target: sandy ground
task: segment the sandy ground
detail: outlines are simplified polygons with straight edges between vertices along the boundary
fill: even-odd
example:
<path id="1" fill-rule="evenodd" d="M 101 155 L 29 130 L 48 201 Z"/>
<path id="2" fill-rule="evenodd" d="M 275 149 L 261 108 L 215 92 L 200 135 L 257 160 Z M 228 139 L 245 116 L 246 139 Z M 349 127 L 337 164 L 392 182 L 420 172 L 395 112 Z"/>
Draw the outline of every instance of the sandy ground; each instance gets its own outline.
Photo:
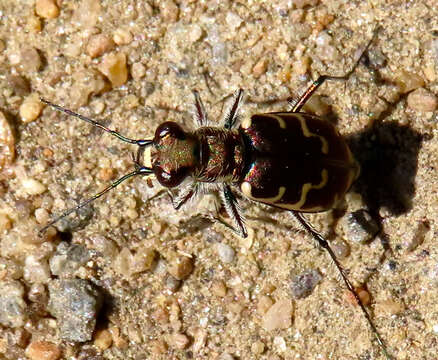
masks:
<path id="1" fill-rule="evenodd" d="M 136 150 L 78 120 L 45 108 L 40 116 L 23 121 L 19 108 L 35 94 L 96 119 L 130 137 L 151 137 L 158 124 L 170 119 L 192 129 L 192 89 L 199 89 L 211 120 L 219 122 L 228 96 L 241 86 L 248 96 L 241 116 L 287 108 L 287 103 L 270 101 L 298 95 L 319 74 L 342 74 L 348 70 L 379 24 L 380 28 L 364 60 L 348 81 L 324 84 L 308 110 L 328 117 L 348 139 L 362 167 L 362 176 L 338 210 L 308 217 L 335 245 L 351 253 L 341 259 L 353 284 L 369 289 L 371 316 L 394 359 L 437 359 L 438 348 L 438 252 L 436 244 L 437 190 L 437 111 L 431 111 L 438 89 L 438 7 L 435 0 L 303 1 L 91 1 L 57 1 L 58 14 L 43 0 L 42 9 L 52 20 L 36 15 L 34 2 L 0 0 L 0 108 L 13 130 L 16 155 L 12 163 L 5 165 L 0 176 L 2 225 L 0 255 L 22 270 L 29 255 L 50 259 L 61 240 L 85 246 L 94 256 L 73 275 L 92 281 L 105 295 L 105 303 L 96 326 L 109 338 L 107 346 L 94 340 L 79 344 L 60 340 L 59 325 L 45 312 L 30 317 L 23 328 L 1 327 L 0 358 L 23 358 L 26 347 L 39 340 L 49 341 L 62 351 L 62 358 L 156 359 L 384 359 L 360 310 L 351 303 L 329 259 L 286 213 L 242 200 L 251 237 L 244 241 L 201 217 L 217 208 L 218 196 L 214 193 L 176 213 L 157 183 L 150 189 L 145 179 L 132 179 L 92 205 L 79 222 L 75 216 L 61 224 L 65 231 L 39 241 L 35 233 L 53 215 L 100 190 L 109 182 L 132 170 L 131 151 Z M 346 220 L 351 212 L 366 208 L 383 231 L 369 242 L 355 242 L 348 238 L 354 233 Z M 273 303 L 292 299 L 293 309 L 286 326 L 269 331 L 263 326 L 265 313 Z M 290 289 L 293 276 L 315 268 L 323 277 L 309 296 L 295 300 Z M 45 286 L 57 276 L 51 273 L 39 280 L 17 274 L 15 278 L 25 286 L 24 300 L 32 308 L 27 292 L 40 281 Z M 151 270 L 144 264 L 137 269 L 133 257 L 145 251 L 152 249 L 158 260 Z M 114 55 L 126 58 L 126 64 L 112 70 L 104 63 Z M 8 271 L 2 271 L 2 281 L 8 281 Z M 188 270 L 180 264 L 189 258 Z M 418 87 L 428 90 L 411 95 Z M 188 272 L 176 279 L 177 271 Z"/>

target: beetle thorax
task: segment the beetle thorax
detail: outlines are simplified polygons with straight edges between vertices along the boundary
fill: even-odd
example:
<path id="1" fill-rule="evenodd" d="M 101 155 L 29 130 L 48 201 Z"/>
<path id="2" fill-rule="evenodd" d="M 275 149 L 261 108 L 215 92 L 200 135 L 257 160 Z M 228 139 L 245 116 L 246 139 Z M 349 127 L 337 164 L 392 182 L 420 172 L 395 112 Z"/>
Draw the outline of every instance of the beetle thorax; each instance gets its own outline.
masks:
<path id="1" fill-rule="evenodd" d="M 244 145 L 239 131 L 213 127 L 201 127 L 195 131 L 194 135 L 197 137 L 200 149 L 200 159 L 199 164 L 194 174 L 198 181 L 205 182 L 235 182 L 239 180 L 243 170 L 243 155 Z"/>

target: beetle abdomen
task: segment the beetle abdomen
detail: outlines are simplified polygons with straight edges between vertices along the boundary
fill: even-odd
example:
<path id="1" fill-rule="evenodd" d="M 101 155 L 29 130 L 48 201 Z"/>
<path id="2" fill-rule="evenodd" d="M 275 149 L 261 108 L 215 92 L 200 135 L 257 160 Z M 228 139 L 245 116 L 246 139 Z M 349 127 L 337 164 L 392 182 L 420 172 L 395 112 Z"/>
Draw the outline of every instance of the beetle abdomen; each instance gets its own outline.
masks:
<path id="1" fill-rule="evenodd" d="M 359 169 L 345 141 L 338 133 L 332 124 L 318 117 L 303 113 L 285 113 L 280 112 L 253 116 L 249 119 L 243 121 L 240 130 L 246 141 L 247 153 L 245 161 L 245 173 L 240 184 L 242 192 L 250 199 L 286 209 L 307 212 L 323 211 L 332 208 L 350 187 L 357 175 Z"/>

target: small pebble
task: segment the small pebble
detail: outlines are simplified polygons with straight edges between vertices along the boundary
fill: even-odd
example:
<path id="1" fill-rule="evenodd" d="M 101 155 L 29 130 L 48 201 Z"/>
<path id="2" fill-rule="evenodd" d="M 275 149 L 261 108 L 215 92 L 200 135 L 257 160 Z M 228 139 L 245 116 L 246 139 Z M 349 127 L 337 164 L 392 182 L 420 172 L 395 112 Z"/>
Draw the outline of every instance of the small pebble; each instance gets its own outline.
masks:
<path id="1" fill-rule="evenodd" d="M 169 266 L 168 272 L 174 277 L 179 280 L 183 280 L 187 278 L 192 272 L 194 268 L 193 259 L 186 256 L 180 256 L 175 258 Z"/>
<path id="2" fill-rule="evenodd" d="M 438 105 L 438 101 L 437 96 L 427 90 L 423 88 L 419 88 L 414 91 L 410 93 L 407 98 L 408 107 L 416 111 L 427 112 L 432 112 L 436 110 Z"/>
<path id="3" fill-rule="evenodd" d="M 0 324 L 6 327 L 18 328 L 23 326 L 27 318 L 27 306 L 23 298 L 24 294 L 24 286 L 18 281 L 8 281 L 0 282 Z"/>
<path id="4" fill-rule="evenodd" d="M 51 276 L 49 267 L 48 263 L 46 259 L 39 259 L 33 255 L 28 255 L 25 259 L 24 271 L 23 275 L 24 279 L 30 283 L 46 283 L 50 280 Z"/>
<path id="5" fill-rule="evenodd" d="M 47 210 L 43 208 L 39 208 L 35 210 L 35 217 L 36 221 L 40 224 L 46 224 L 49 220 L 49 214 Z"/>
<path id="6" fill-rule="evenodd" d="M 220 297 L 224 297 L 225 296 L 227 292 L 227 288 L 224 282 L 220 280 L 216 281 L 215 280 L 212 284 L 211 289 L 210 289 L 213 294 Z"/>
<path id="7" fill-rule="evenodd" d="M 33 93 L 26 98 L 21 105 L 19 109 L 19 113 L 21 118 L 24 123 L 28 123 L 33 121 L 37 119 L 40 115 L 45 105 L 40 101 L 38 94 Z"/>
<path id="8" fill-rule="evenodd" d="M 97 330 L 94 334 L 94 345 L 100 349 L 102 351 L 106 350 L 107 349 L 111 346 L 113 341 L 112 336 L 110 331 L 106 329 L 100 329 L 102 330 Z"/>
<path id="9" fill-rule="evenodd" d="M 151 269 L 155 263 L 156 258 L 157 254 L 154 249 L 150 248 L 146 248 L 142 247 L 143 248 L 138 249 L 132 260 L 131 268 L 130 270 L 132 274 L 140 273 Z"/>
<path id="10" fill-rule="evenodd" d="M 9 75 L 11 76 L 7 76 L 7 83 L 8 87 L 10 87 L 16 95 L 21 96 L 25 96 L 29 94 L 31 89 L 29 80 L 24 77 L 20 75 Z"/>
<path id="11" fill-rule="evenodd" d="M 94 285 L 87 280 L 80 279 L 62 280 L 58 279 L 53 281 L 49 285 L 49 299 L 48 310 L 57 319 L 60 335 L 64 340 L 75 342 L 81 342 L 90 341 L 95 328 L 98 313 L 101 307 L 103 298 L 102 295 Z"/>
<path id="12" fill-rule="evenodd" d="M 171 275 L 168 275 L 165 279 L 165 284 L 166 288 L 172 292 L 176 292 L 181 286 L 182 285 L 182 281 L 177 279 Z"/>
<path id="13" fill-rule="evenodd" d="M 262 295 L 259 300 L 257 304 L 257 313 L 260 315 L 264 315 L 274 303 L 270 296 L 264 295 Z"/>
<path id="14" fill-rule="evenodd" d="M 21 181 L 23 190 L 26 194 L 31 195 L 37 195 L 41 194 L 46 191 L 46 187 L 38 181 L 34 179 L 30 178 L 26 178 Z"/>
<path id="15" fill-rule="evenodd" d="M 226 15 L 226 16 L 225 20 L 229 28 L 229 30 L 234 31 L 241 25 L 242 21 L 243 21 L 241 17 L 236 14 L 232 12 L 228 12 Z"/>
<path id="16" fill-rule="evenodd" d="M 7 214 L 1 213 L 0 214 L 0 232 L 7 231 L 5 230 L 10 230 L 12 227 L 12 221 Z"/>
<path id="17" fill-rule="evenodd" d="M 230 246 L 226 244 L 219 242 L 215 245 L 215 247 L 217 252 L 222 262 L 226 263 L 230 263 L 234 260 L 235 256 L 235 252 L 233 248 Z"/>
<path id="18" fill-rule="evenodd" d="M 181 350 L 185 349 L 188 345 L 190 341 L 186 334 L 179 333 L 175 333 L 177 334 L 173 334 L 171 338 L 171 343 L 173 347 L 179 350 Z"/>
<path id="19" fill-rule="evenodd" d="M 126 277 L 129 277 L 131 274 L 131 265 L 133 261 L 133 256 L 129 249 L 125 247 L 119 253 L 115 258 L 113 262 L 113 268 L 116 272 L 117 273 Z"/>
<path id="20" fill-rule="evenodd" d="M 297 299 L 305 298 L 309 296 L 317 285 L 322 279 L 321 273 L 314 269 L 310 269 L 305 271 L 299 275 L 294 277 L 292 280 L 291 287 L 292 295 Z"/>
<path id="21" fill-rule="evenodd" d="M 265 350 L 265 344 L 261 341 L 255 341 L 251 346 L 251 352 L 254 354 L 258 355 L 262 354 Z"/>
<path id="22" fill-rule="evenodd" d="M 199 328 L 195 331 L 194 336 L 193 349 L 194 353 L 198 353 L 205 347 L 207 340 L 207 333 L 204 329 L 200 328 Z"/>
<path id="23" fill-rule="evenodd" d="M 278 329 L 285 329 L 289 328 L 292 324 L 293 306 L 291 300 L 287 299 L 282 299 L 277 301 L 274 305 L 272 305 L 263 317 L 262 322 L 262 326 L 268 331 L 272 331 Z"/>
<path id="24" fill-rule="evenodd" d="M 361 287 L 356 287 L 355 290 L 357 293 L 363 305 L 365 305 L 365 306 L 370 304 L 371 298 L 370 294 L 365 288 Z M 358 305 L 356 299 L 351 291 L 346 290 L 346 297 L 348 302 L 354 305 Z"/>
<path id="25" fill-rule="evenodd" d="M 253 75 L 257 78 L 259 77 L 265 73 L 267 69 L 268 62 L 267 60 L 263 58 L 264 59 L 260 59 L 254 66 L 252 70 Z"/>
<path id="26" fill-rule="evenodd" d="M 72 22 L 77 24 L 80 28 L 87 29 L 96 26 L 100 16 L 102 15 L 102 8 L 100 0 L 80 0 L 75 10 L 72 18 Z"/>
<path id="27" fill-rule="evenodd" d="M 111 51 L 114 47 L 114 43 L 112 39 L 108 36 L 104 34 L 97 34 L 92 36 L 91 36 L 88 42 L 86 49 L 87 54 L 92 58 L 95 58 L 100 56 L 107 52 Z"/>
<path id="28" fill-rule="evenodd" d="M 118 53 L 114 54 L 109 54 L 105 56 L 102 62 L 98 67 L 99 71 L 107 77 L 110 81 L 114 87 L 118 87 L 126 83 L 128 76 L 128 71 L 126 63 L 126 55 L 122 53 Z"/>
<path id="29" fill-rule="evenodd" d="M 0 171 L 5 167 L 9 165 L 14 161 L 15 157 L 15 137 L 12 128 L 3 113 L 0 110 Z"/>
<path id="30" fill-rule="evenodd" d="M 41 21 L 39 17 L 35 16 L 32 13 L 27 19 L 26 26 L 26 30 L 30 32 L 31 33 L 37 33 L 41 32 L 42 28 Z"/>
<path id="31" fill-rule="evenodd" d="M 348 244 L 344 241 L 339 239 L 337 239 L 330 244 L 336 256 L 340 259 L 344 259 L 349 256 L 350 252 L 350 248 Z"/>
<path id="32" fill-rule="evenodd" d="M 50 342 L 44 341 L 37 341 L 30 343 L 25 352 L 26 356 L 31 360 L 56 360 L 60 359 L 62 354 L 60 348 L 56 345 Z"/>
<path id="33" fill-rule="evenodd" d="M 405 71 L 403 71 L 394 79 L 397 84 L 399 88 L 401 93 L 407 93 L 418 88 L 423 87 L 425 83 L 422 77 L 416 74 Z"/>
<path id="34" fill-rule="evenodd" d="M 161 355 L 165 354 L 168 350 L 168 347 L 166 343 L 161 339 L 157 339 L 159 340 L 154 340 L 150 342 L 151 350 L 152 353 L 156 355 Z"/>
<path id="35" fill-rule="evenodd" d="M 171 0 L 163 0 L 158 3 L 161 16 L 162 16 L 164 22 L 176 22 L 178 19 L 179 13 L 179 9 L 175 2 Z"/>
<path id="36" fill-rule="evenodd" d="M 57 17 L 58 17 L 60 12 L 55 0 L 36 0 L 35 5 L 35 11 L 37 15 L 43 18 L 48 19 L 53 19 Z"/>
<path id="37" fill-rule="evenodd" d="M 399 314 L 405 310 L 405 307 L 403 303 L 396 301 L 392 299 L 385 299 L 387 300 L 379 301 L 376 305 L 376 309 L 377 307 L 380 311 L 384 312 L 389 315 L 395 315 Z"/>
<path id="38" fill-rule="evenodd" d="M 366 243 L 372 240 L 376 236 L 380 229 L 378 223 L 373 219 L 368 211 L 364 209 L 362 209 L 349 213 L 340 220 L 339 223 L 343 230 L 347 239 L 354 242 L 359 243 Z"/>
<path id="39" fill-rule="evenodd" d="M 146 73 L 146 69 L 144 65 L 142 63 L 138 62 L 131 65 L 131 74 L 134 80 L 138 80 L 144 77 Z"/>
<path id="40" fill-rule="evenodd" d="M 41 69 L 42 65 L 42 61 L 40 56 L 37 50 L 33 47 L 25 47 L 21 49 L 18 60 L 18 64 L 20 69 L 25 72 L 29 74 L 33 74 L 37 72 Z"/>
<path id="41" fill-rule="evenodd" d="M 113 38 L 114 42 L 118 45 L 126 45 L 130 43 L 133 39 L 133 37 L 130 31 L 126 29 L 124 29 L 118 28 L 120 29 L 116 29 L 113 35 Z"/>

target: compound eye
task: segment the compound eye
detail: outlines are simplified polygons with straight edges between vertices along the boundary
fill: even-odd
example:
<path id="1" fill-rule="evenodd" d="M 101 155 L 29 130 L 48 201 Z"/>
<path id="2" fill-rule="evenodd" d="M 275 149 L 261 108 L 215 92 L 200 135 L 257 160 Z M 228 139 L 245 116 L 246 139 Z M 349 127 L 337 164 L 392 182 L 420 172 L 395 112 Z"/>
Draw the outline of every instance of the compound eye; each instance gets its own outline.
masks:
<path id="1" fill-rule="evenodd" d="M 159 166 L 154 166 L 153 170 L 156 177 L 159 182 L 162 186 L 170 188 L 175 187 L 181 184 L 188 174 L 188 169 L 185 167 L 178 168 L 177 170 L 169 172 L 165 171 L 162 167 L 158 165 Z"/>
<path id="2" fill-rule="evenodd" d="M 159 142 L 159 140 L 165 138 L 165 137 L 170 136 L 174 138 L 181 139 L 181 140 L 185 138 L 185 134 L 183 130 L 179 125 L 174 122 L 170 121 L 167 121 L 158 126 L 155 133 L 155 142 Z"/>

